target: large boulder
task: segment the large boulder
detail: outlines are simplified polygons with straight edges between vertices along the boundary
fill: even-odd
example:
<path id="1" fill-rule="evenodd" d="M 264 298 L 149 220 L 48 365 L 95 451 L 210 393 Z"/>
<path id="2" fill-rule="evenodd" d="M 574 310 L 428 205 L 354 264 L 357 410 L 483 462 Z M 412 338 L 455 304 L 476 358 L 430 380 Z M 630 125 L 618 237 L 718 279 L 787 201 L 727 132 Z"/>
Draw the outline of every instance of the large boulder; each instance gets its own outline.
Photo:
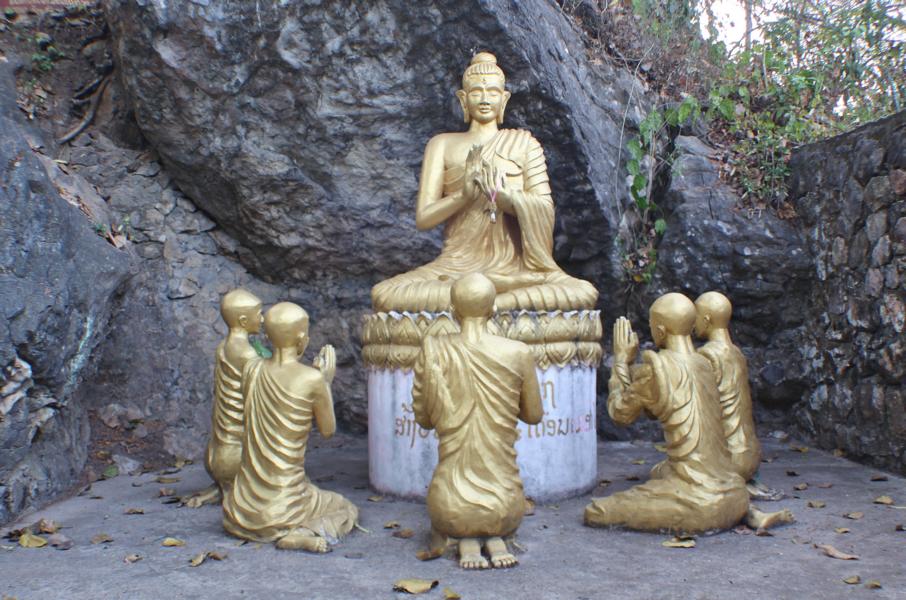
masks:
<path id="1" fill-rule="evenodd" d="M 28 126 L 17 107 L 14 74 L 15 56 L 0 61 L 0 203 L 0 309 L 4 325 L 0 330 L 0 524 L 21 512 L 54 497 L 74 484 L 86 460 L 88 432 L 85 407 L 73 399 L 91 367 L 95 348 L 106 332 L 108 319 L 117 293 L 129 275 L 130 257 L 100 237 L 86 214 L 93 208 L 84 202 L 79 192 L 82 182 L 67 177 L 54 162 L 40 153 L 43 145 L 40 134 Z"/>

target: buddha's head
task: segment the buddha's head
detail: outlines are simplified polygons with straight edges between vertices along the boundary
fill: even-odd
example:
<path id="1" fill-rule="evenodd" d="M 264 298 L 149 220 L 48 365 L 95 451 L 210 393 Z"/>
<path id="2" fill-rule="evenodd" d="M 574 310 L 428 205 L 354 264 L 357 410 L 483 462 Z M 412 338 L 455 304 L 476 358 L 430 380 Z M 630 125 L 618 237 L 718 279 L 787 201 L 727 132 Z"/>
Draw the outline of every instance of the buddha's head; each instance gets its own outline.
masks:
<path id="1" fill-rule="evenodd" d="M 221 302 L 221 316 L 230 329 L 240 328 L 252 333 L 256 333 L 260 331 L 263 320 L 262 310 L 263 306 L 262 301 L 252 293 L 242 288 L 237 288 L 224 295 Z"/>
<path id="2" fill-rule="evenodd" d="M 695 334 L 701 338 L 708 338 L 711 332 L 718 329 L 727 329 L 732 315 L 732 306 L 730 301 L 724 294 L 714 291 L 709 291 L 699 296 L 695 302 L 697 316 L 694 328 Z"/>
<path id="3" fill-rule="evenodd" d="M 306 311 L 296 304 L 288 302 L 280 302 L 268 310 L 264 318 L 264 325 L 267 336 L 276 349 L 295 348 L 297 355 L 301 355 L 305 350 L 309 342 L 309 317 Z"/>
<path id="4" fill-rule="evenodd" d="M 651 306 L 649 312 L 649 323 L 653 341 L 660 348 L 665 348 L 668 336 L 691 336 L 696 319 L 696 309 L 694 303 L 688 298 L 682 294 L 676 293 L 668 293 L 658 298 Z"/>
<path id="5" fill-rule="evenodd" d="M 451 297 L 454 315 L 457 319 L 462 320 L 468 318 L 490 318 L 494 312 L 494 303 L 496 296 L 496 290 L 494 284 L 485 275 L 478 273 L 473 273 L 460 279 L 453 284 L 451 291 Z"/>
<path id="6" fill-rule="evenodd" d="M 461 104 L 465 122 L 470 123 L 473 119 L 481 124 L 493 122 L 502 123 L 506 106 L 511 94 L 505 90 L 505 75 L 498 65 L 496 58 L 493 54 L 486 52 L 480 52 L 473 57 L 462 78 L 462 88 L 455 93 Z"/>

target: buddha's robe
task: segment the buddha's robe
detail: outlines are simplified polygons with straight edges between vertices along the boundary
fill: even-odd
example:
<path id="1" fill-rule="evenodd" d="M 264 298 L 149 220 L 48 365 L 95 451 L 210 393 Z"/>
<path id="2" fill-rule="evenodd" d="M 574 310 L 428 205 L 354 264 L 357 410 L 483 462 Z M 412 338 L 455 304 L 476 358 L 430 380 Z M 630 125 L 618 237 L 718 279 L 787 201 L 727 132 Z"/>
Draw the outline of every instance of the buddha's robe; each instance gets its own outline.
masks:
<path id="1" fill-rule="evenodd" d="M 358 516 L 357 508 L 340 494 L 320 489 L 309 481 L 304 468 L 305 452 L 312 425 L 313 401 L 288 391 L 269 373 L 265 359 L 256 359 L 248 362 L 243 373 L 243 389 L 245 401 L 245 432 L 242 461 L 231 491 L 226 496 L 223 503 L 223 525 L 227 532 L 238 537 L 261 542 L 275 541 L 298 529 L 306 529 L 330 541 L 336 540 L 351 530 Z M 318 383 L 324 387 L 319 393 L 330 394 L 327 384 L 322 380 Z"/>
<path id="2" fill-rule="evenodd" d="M 496 302 L 499 309 L 554 310 L 593 309 L 598 295 L 594 285 L 565 274 L 552 258 L 554 218 L 554 207 L 542 148 L 529 132 L 522 130 L 500 130 L 482 149 L 482 158 L 496 166 L 505 176 L 507 190 L 512 190 L 515 216 L 498 211 L 497 223 L 492 223 L 487 212 L 488 200 L 482 195 L 445 222 L 443 249 L 439 257 L 430 263 L 377 284 L 371 292 L 374 311 L 441 311 L 449 309 L 451 285 L 460 277 L 473 272 L 481 272 L 493 279 L 494 275 L 512 276 L 534 273 L 544 276 L 543 283 L 499 293 Z M 443 193 L 444 197 L 463 191 L 465 164 L 445 165 Z"/>
<path id="3" fill-rule="evenodd" d="M 507 536 L 516 531 L 523 517 L 525 501 L 515 447 L 521 399 L 538 402 L 540 416 L 540 397 L 534 367 L 527 373 L 518 366 L 532 361 L 518 354 L 530 352 L 523 344 L 488 334 L 478 343 L 469 342 L 459 334 L 425 338 L 416 366 L 413 388 L 413 408 L 417 422 L 426 429 L 436 428 L 439 439 L 438 462 L 427 492 L 427 506 L 433 529 L 437 532 L 452 538 Z"/>
<path id="4" fill-rule="evenodd" d="M 659 465 L 656 478 L 623 492 L 592 501 L 585 509 L 585 524 L 597 526 L 617 525 L 637 529 L 695 533 L 731 527 L 737 524 L 747 512 L 749 500 L 744 480 L 734 471 L 723 434 L 717 388 L 708 361 L 698 354 L 681 354 L 667 349 L 657 353 L 645 351 L 642 365 L 631 367 L 630 374 L 622 374 L 632 381 L 628 388 L 617 382 L 621 377 L 611 378 L 608 412 L 616 423 L 625 425 L 635 421 L 645 409 L 663 424 L 668 458 Z"/>
<path id="5" fill-rule="evenodd" d="M 215 360 L 213 408 L 212 410 L 212 426 L 205 457 L 206 470 L 220 487 L 229 486 L 237 473 L 241 459 L 243 431 L 243 401 L 241 387 L 241 371 L 228 360 L 225 351 L 225 341 L 217 347 Z"/>
<path id="6" fill-rule="evenodd" d="M 709 341 L 698 350 L 711 364 L 718 386 L 722 416 L 723 429 L 732 460 L 737 472 L 746 480 L 751 479 L 760 466 L 761 450 L 755 429 L 746 358 L 736 346 L 719 341 Z"/>

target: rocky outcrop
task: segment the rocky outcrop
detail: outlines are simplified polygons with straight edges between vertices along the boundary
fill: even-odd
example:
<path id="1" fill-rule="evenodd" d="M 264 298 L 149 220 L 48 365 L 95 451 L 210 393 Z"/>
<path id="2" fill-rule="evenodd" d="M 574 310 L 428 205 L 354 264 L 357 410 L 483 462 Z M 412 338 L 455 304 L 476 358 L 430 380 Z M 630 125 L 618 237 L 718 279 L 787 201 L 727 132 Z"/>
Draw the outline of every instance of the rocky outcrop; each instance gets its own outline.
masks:
<path id="1" fill-rule="evenodd" d="M 842 449 L 849 455 L 887 469 L 906 470 L 906 290 L 906 134 L 906 111 L 831 139 L 797 149 L 792 158 L 791 196 L 805 228 L 808 247 L 815 258 L 812 276 L 814 284 L 801 310 L 806 320 L 802 357 L 809 374 L 809 392 L 796 408 L 798 423 L 824 447 Z"/>
<path id="2" fill-rule="evenodd" d="M 114 298 L 129 274 L 130 257 L 99 235 L 87 214 L 104 209 L 84 193 L 83 181 L 70 177 L 41 152 L 43 145 L 40 134 L 28 127 L 16 105 L 16 91 L 13 73 L 16 58 L 8 55 L 0 64 L 0 183 L 0 308 L 2 315 L 0 333 L 0 523 L 6 522 L 16 514 L 53 497 L 74 484 L 86 460 L 88 432 L 85 406 L 73 399 L 93 365 L 93 351 L 105 333 Z"/>

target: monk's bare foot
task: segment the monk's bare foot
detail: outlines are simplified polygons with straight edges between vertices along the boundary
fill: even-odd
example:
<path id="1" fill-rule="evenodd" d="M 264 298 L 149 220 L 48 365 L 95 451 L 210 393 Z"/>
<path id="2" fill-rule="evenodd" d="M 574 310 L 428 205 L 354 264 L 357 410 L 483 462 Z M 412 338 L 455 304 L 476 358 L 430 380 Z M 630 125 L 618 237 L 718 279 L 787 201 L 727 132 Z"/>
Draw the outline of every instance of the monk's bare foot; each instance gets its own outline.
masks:
<path id="1" fill-rule="evenodd" d="M 314 535 L 310 532 L 297 530 L 276 541 L 276 547 L 280 549 L 291 550 L 302 550 L 315 553 L 327 553 L 329 549 L 326 539 L 320 536 Z"/>
<path id="2" fill-rule="evenodd" d="M 490 561 L 493 568 L 510 568 L 517 565 L 518 561 L 514 555 L 509 552 L 505 542 L 499 537 L 492 537 L 486 541 L 485 546 L 490 557 Z"/>
<path id="3" fill-rule="evenodd" d="M 747 490 L 751 499 L 761 501 L 776 501 L 781 499 L 785 496 L 782 491 L 772 489 L 752 478 L 747 484 Z"/>
<path id="4" fill-rule="evenodd" d="M 480 542 L 474 538 L 465 538 L 460 540 L 459 545 L 459 549 L 460 559 L 459 563 L 461 568 L 470 570 L 481 569 L 487 569 L 489 565 L 488 561 L 482 556 Z"/>
<path id="5" fill-rule="evenodd" d="M 766 530 L 779 525 L 793 523 L 795 520 L 792 512 L 786 509 L 779 511 L 768 513 L 762 511 L 750 505 L 746 518 L 746 523 L 750 528 L 758 530 Z"/>
<path id="6" fill-rule="evenodd" d="M 198 508 L 207 504 L 213 504 L 221 502 L 222 496 L 220 488 L 215 484 L 201 491 L 182 498 L 181 503 L 190 508 Z"/>

